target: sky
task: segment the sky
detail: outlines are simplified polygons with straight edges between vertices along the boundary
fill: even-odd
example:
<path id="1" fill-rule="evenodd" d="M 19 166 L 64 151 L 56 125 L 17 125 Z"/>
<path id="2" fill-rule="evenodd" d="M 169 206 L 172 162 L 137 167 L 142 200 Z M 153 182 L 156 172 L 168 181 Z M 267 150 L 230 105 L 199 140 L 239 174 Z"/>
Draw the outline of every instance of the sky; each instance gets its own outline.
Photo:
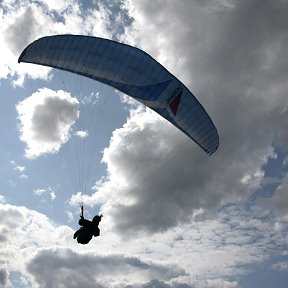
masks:
<path id="1" fill-rule="evenodd" d="M 288 0 L 112 0 L 66 1 L 0 0 L 0 37 L 1 43 L 0 66 L 0 131 L 0 287 L 56 287 L 217 288 L 287 287 L 288 279 L 288 129 L 288 81 Z M 28 44 L 41 37 L 56 34 L 76 34 L 97 36 L 133 45 L 147 52 L 185 84 L 196 96 L 210 116 L 218 130 L 220 141 L 219 149 L 211 156 L 206 155 L 194 142 L 154 112 L 112 88 L 79 76 L 35 65 L 17 62 L 19 55 Z M 81 203 L 84 203 L 84 216 L 88 219 L 101 212 L 104 216 L 100 224 L 101 235 L 83 247 L 73 239 L 73 233 L 77 229 Z"/>

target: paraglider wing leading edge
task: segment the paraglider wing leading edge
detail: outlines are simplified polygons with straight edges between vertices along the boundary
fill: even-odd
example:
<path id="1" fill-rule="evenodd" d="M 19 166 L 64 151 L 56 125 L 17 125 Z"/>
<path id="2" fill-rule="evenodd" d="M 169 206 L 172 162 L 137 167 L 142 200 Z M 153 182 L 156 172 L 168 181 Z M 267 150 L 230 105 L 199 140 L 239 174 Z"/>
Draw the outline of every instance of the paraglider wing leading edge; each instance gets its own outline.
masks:
<path id="1" fill-rule="evenodd" d="M 219 143 L 219 138 L 217 130 L 210 117 L 196 98 L 187 88 L 187 87 L 147 53 L 135 47 L 110 40 L 91 36 L 71 35 L 56 35 L 41 38 L 28 45 L 23 51 L 17 61 L 38 64 L 72 72 L 98 81 L 111 86 L 132 97 L 155 111 L 183 132 L 197 143 L 207 154 L 211 155 L 217 150 Z"/>

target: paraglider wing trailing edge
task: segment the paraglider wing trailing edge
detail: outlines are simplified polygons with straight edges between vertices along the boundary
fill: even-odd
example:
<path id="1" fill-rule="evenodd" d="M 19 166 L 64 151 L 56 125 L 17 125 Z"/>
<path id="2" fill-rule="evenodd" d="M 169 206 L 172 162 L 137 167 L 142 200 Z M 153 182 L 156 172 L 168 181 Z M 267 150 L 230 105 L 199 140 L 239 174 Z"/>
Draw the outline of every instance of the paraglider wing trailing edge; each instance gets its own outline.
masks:
<path id="1" fill-rule="evenodd" d="M 91 36 L 73 35 L 55 35 L 41 38 L 28 45 L 20 55 L 18 62 L 24 62 L 37 64 L 51 67 L 75 73 L 98 81 L 111 86 L 137 100 L 155 111 L 178 128 L 197 143 L 207 154 L 211 155 L 217 150 L 219 143 L 219 137 L 215 126 L 206 111 L 193 94 L 189 91 L 187 87 L 147 53 L 135 47 L 110 40 Z"/>

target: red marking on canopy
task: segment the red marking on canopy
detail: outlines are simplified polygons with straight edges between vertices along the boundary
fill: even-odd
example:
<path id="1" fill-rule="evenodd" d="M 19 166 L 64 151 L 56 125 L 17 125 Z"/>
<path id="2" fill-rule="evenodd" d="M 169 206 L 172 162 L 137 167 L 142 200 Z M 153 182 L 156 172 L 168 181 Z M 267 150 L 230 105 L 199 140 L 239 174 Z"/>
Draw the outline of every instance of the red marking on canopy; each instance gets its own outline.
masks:
<path id="1" fill-rule="evenodd" d="M 171 109 L 173 114 L 176 116 L 177 112 L 180 102 L 182 94 L 182 91 L 180 91 L 169 105 Z"/>

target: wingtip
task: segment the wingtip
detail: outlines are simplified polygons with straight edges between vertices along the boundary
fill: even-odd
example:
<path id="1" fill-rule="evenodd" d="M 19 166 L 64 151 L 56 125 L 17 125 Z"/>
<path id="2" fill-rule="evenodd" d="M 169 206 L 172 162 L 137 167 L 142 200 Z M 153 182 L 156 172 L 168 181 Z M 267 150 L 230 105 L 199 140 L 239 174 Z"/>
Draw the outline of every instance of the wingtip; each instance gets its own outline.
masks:
<path id="1" fill-rule="evenodd" d="M 18 63 L 21 63 L 24 55 L 26 52 L 26 48 L 25 48 L 20 55 L 18 59 Z"/>
<path id="2" fill-rule="evenodd" d="M 219 139 L 218 142 L 216 146 L 212 149 L 208 151 L 206 151 L 209 156 L 210 156 L 215 153 L 218 149 L 219 145 Z"/>

